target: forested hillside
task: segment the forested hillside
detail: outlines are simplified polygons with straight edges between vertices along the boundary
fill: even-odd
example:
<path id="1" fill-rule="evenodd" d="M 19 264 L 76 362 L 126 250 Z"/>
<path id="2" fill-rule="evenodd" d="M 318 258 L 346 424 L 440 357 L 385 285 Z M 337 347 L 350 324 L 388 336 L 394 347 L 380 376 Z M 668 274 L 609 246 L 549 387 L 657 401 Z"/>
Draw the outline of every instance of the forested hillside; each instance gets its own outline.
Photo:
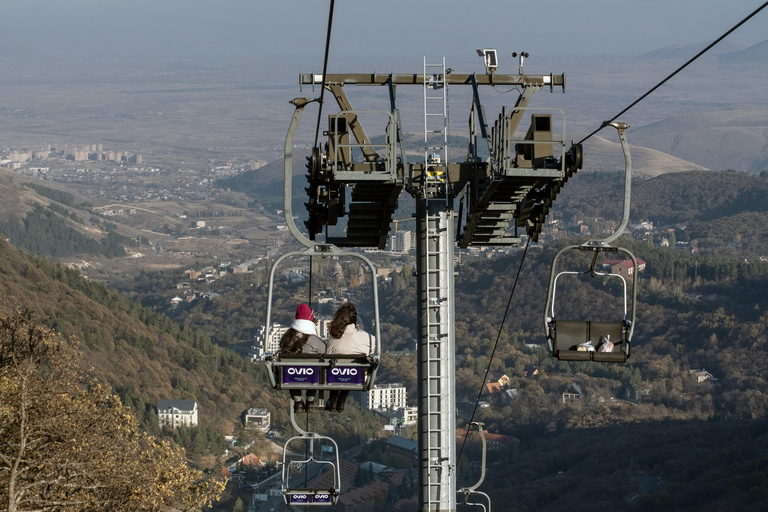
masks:
<path id="1" fill-rule="evenodd" d="M 0 245 L 0 270 L 4 277 L 2 281 L 2 313 L 7 314 L 17 308 L 30 308 L 49 327 L 66 336 L 79 339 L 86 366 L 93 367 L 96 374 L 107 379 L 124 401 L 134 409 L 145 426 L 151 430 L 156 429 L 155 407 L 159 398 L 198 399 L 202 416 L 208 424 L 220 424 L 228 431 L 246 407 L 267 400 L 263 395 L 265 378 L 254 366 L 236 354 L 213 345 L 205 334 L 181 326 L 127 299 L 99 284 L 85 280 L 77 272 L 45 259 L 27 258 L 4 240 Z"/>
<path id="2" fill-rule="evenodd" d="M 79 340 L 85 369 L 92 368 L 94 375 L 105 380 L 138 417 L 143 429 L 153 434 L 159 434 L 156 409 L 158 399 L 197 399 L 200 409 L 200 428 L 176 440 L 187 445 L 189 454 L 198 458 L 207 453 L 218 454 L 223 452 L 223 435 L 235 432 L 245 410 L 251 407 L 264 407 L 272 413 L 273 426 L 284 428 L 289 425 L 287 395 L 274 391 L 268 386 L 264 368 L 226 348 L 215 345 L 205 333 L 179 324 L 99 284 L 84 279 L 77 272 L 45 259 L 25 256 L 5 241 L 0 241 L 0 272 L 3 276 L 0 286 L 0 314 L 7 315 L 17 309 L 30 308 L 43 324 L 70 339 Z M 375 435 L 379 423 L 353 406 L 348 415 L 356 419 L 356 425 L 341 425 L 328 419 L 327 430 L 335 432 L 341 437 L 357 429 L 360 435 Z M 214 463 L 212 454 L 206 465 Z M 348 442 L 358 437 L 351 435 Z"/>
<path id="3" fill-rule="evenodd" d="M 677 241 L 691 241 L 711 249 L 722 249 L 732 243 L 753 255 L 768 254 L 768 175 L 756 176 L 730 171 L 718 172 L 693 171 L 682 173 L 667 174 L 649 179 L 635 179 L 632 186 L 631 219 L 633 223 L 649 220 L 659 227 L 664 226 L 676 228 Z M 554 207 L 555 216 L 568 222 L 593 218 L 620 219 L 622 204 L 623 177 L 616 173 L 600 172 L 596 173 L 579 173 L 569 182 Z"/>
<path id="4" fill-rule="evenodd" d="M 134 241 L 125 236 L 118 234 L 116 225 L 101 218 L 90 211 L 91 204 L 84 202 L 77 203 L 74 195 L 65 191 L 30 182 L 19 184 L 8 176 L 0 173 L 0 195 L 3 203 L 0 207 L 0 232 L 18 248 L 46 257 L 59 258 L 80 254 L 102 255 L 109 258 L 126 256 L 125 247 L 134 245 Z"/>

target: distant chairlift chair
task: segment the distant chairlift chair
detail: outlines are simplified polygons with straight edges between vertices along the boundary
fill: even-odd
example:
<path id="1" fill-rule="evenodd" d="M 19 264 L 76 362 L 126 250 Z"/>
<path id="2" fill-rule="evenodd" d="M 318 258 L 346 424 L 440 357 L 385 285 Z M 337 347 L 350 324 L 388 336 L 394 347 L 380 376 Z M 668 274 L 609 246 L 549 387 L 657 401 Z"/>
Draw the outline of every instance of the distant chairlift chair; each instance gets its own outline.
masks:
<path id="1" fill-rule="evenodd" d="M 614 363 L 623 363 L 631 356 L 631 340 L 635 325 L 638 266 L 636 257 L 627 249 L 613 246 L 612 242 L 620 236 L 625 229 L 629 219 L 631 180 L 631 159 L 624 131 L 629 127 L 623 123 L 608 123 L 618 130 L 625 158 L 625 174 L 624 211 L 621 225 L 611 236 L 602 240 L 590 240 L 580 245 L 565 246 L 554 257 L 550 273 L 544 317 L 544 323 L 548 346 L 553 356 L 559 360 L 570 361 L 590 361 Z M 616 321 L 565 320 L 557 317 L 555 310 L 555 301 L 558 279 L 565 275 L 587 275 L 593 277 L 615 277 L 621 279 L 623 286 L 623 317 Z M 631 293 L 627 288 L 627 281 L 622 275 L 614 273 L 598 272 L 596 268 L 598 256 L 602 252 L 620 252 L 626 254 L 633 261 Z M 593 252 L 590 267 L 585 271 L 567 271 L 557 272 L 557 262 L 562 254 L 572 250 Z M 612 351 L 606 352 L 600 351 L 600 345 L 608 340 L 614 344 Z M 586 342 L 591 345 L 592 351 L 587 347 Z"/>

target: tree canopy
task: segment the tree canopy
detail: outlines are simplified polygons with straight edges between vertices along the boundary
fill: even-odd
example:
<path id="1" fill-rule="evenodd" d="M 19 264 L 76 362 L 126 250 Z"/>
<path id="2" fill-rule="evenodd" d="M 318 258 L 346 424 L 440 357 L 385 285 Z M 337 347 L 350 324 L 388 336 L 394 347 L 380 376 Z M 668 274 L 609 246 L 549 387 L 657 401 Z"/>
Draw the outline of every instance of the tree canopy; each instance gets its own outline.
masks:
<path id="1" fill-rule="evenodd" d="M 77 354 L 72 346 L 37 323 L 30 311 L 18 311 L 8 317 L 0 318 L 0 504 L 9 512 L 33 510 L 78 511 L 82 510 L 129 511 L 194 510 L 210 504 L 221 492 L 224 483 L 203 478 L 202 473 L 188 468 L 181 450 L 142 432 L 135 418 L 102 383 L 88 378 L 77 366 Z"/>

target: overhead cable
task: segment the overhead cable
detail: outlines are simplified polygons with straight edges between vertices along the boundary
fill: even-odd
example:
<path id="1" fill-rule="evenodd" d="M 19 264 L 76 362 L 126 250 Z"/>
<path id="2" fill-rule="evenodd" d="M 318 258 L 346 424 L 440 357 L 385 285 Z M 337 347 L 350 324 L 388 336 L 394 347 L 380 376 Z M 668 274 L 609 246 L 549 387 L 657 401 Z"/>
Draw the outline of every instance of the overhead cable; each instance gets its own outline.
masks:
<path id="1" fill-rule="evenodd" d="M 323 66 L 321 90 L 320 94 L 319 109 L 314 143 L 313 147 L 317 147 L 321 119 L 326 76 L 329 51 L 330 40 L 332 29 L 333 14 L 335 1 L 331 0 L 330 5 L 326 41 Z"/>
<path id="2" fill-rule="evenodd" d="M 582 139 L 578 144 L 581 144 L 625 113 L 681 71 L 738 28 L 755 15 L 768 6 L 768 1 L 761 5 L 761 6 L 739 22 L 717 39 L 685 63 L 647 92 L 623 110 L 609 120 L 603 122 L 601 126 Z"/>
<path id="3" fill-rule="evenodd" d="M 469 433 L 469 429 L 473 422 L 483 391 L 485 387 L 492 362 L 499 343 L 500 337 L 502 333 L 505 321 L 509 311 L 511 303 L 520 275 L 521 271 L 528 249 L 530 242 L 530 236 L 526 243 L 523 253 L 508 301 L 499 329 L 485 373 L 474 407 L 472 415 L 465 433 L 463 441 L 456 460 L 457 467 L 462 454 Z"/>

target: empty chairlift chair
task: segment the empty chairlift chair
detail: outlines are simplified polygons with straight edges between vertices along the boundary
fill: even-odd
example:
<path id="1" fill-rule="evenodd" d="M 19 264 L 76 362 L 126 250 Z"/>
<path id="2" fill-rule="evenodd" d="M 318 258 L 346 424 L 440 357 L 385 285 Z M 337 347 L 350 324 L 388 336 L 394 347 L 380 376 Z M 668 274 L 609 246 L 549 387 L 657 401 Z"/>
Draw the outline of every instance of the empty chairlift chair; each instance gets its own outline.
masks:
<path id="1" fill-rule="evenodd" d="M 590 240 L 580 245 L 566 246 L 555 255 L 550 273 L 544 316 L 544 325 L 549 349 L 556 359 L 568 361 L 590 361 L 614 363 L 623 363 L 631 356 L 631 342 L 635 324 L 637 284 L 639 270 L 637 260 L 630 251 L 612 244 L 624 231 L 628 223 L 630 207 L 631 173 L 631 159 L 628 145 L 624 132 L 629 126 L 623 123 L 606 123 L 617 129 L 625 158 L 624 206 L 622 222 L 613 234 L 602 240 Z M 604 278 L 619 279 L 622 284 L 623 316 L 610 321 L 577 320 L 567 316 L 559 315 L 556 311 L 556 295 L 559 278 L 568 275 L 588 275 L 592 278 Z M 631 280 L 631 290 L 628 290 L 627 278 L 619 273 L 598 271 L 596 267 L 599 254 L 607 252 L 617 252 L 626 254 L 632 263 L 631 274 L 626 276 Z M 560 256 L 569 251 L 584 251 L 591 252 L 591 262 L 587 269 L 582 271 L 569 270 L 557 272 L 557 264 Z"/>
<path id="2" fill-rule="evenodd" d="M 625 362 L 631 356 L 631 341 L 636 311 L 637 263 L 636 258 L 627 249 L 592 245 L 596 241 L 590 241 L 583 245 L 568 246 L 560 250 L 554 258 L 550 276 L 545 314 L 545 326 L 548 344 L 553 356 L 560 360 L 573 361 L 589 361 L 619 363 Z M 612 321 L 576 320 L 556 313 L 556 298 L 559 278 L 568 275 L 588 275 L 592 278 L 608 277 L 620 280 L 622 293 L 623 311 L 621 317 Z M 596 272 L 595 267 L 598 254 L 606 251 L 627 253 L 633 263 L 631 282 L 631 290 L 628 290 L 627 279 L 619 274 L 607 272 Z M 558 260 L 563 253 L 574 250 L 594 251 L 592 262 L 586 272 L 568 271 L 557 272 L 556 267 Z M 608 341 L 613 345 L 611 349 L 606 351 Z"/>

